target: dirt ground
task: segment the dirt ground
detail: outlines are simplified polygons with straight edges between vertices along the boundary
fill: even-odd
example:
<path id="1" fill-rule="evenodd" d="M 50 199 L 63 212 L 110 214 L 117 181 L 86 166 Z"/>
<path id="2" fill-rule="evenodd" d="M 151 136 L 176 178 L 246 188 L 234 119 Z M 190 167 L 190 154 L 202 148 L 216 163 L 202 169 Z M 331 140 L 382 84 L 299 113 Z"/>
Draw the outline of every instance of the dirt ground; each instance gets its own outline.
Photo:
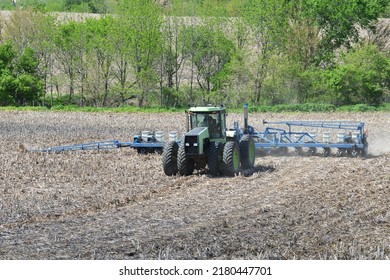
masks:
<path id="1" fill-rule="evenodd" d="M 251 177 L 213 178 L 201 172 L 189 177 L 166 177 L 162 170 L 161 154 L 139 155 L 134 149 L 126 148 L 107 151 L 88 151 L 51 154 L 23 152 L 24 148 L 36 148 L 112 139 L 131 141 L 133 135 L 143 130 L 184 131 L 184 113 L 138 114 L 35 112 L 8 112 L 0 111 L 0 259 L 390 259 L 390 113 L 326 114 L 251 114 L 249 122 L 259 131 L 263 130 L 262 120 L 274 121 L 285 120 L 359 120 L 364 122 L 369 131 L 369 156 L 353 158 L 332 156 L 325 158 L 320 156 L 302 157 L 293 155 L 257 157 L 255 172 Z M 243 122 L 240 114 L 228 114 L 229 127 L 236 120 Z"/>

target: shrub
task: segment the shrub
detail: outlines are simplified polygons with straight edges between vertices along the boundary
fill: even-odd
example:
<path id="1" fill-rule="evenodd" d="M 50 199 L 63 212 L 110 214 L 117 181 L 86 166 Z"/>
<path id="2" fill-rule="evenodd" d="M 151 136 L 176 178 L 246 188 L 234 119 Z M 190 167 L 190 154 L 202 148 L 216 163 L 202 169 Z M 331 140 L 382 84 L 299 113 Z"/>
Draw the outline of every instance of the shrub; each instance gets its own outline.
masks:
<path id="1" fill-rule="evenodd" d="M 7 43 L 0 46 L 0 105 L 4 106 L 11 105 L 33 105 L 39 102 L 39 99 L 43 91 L 43 83 L 42 79 L 38 74 L 38 66 L 39 62 L 34 52 L 31 48 L 25 48 L 21 55 L 17 56 L 14 51 L 11 43 Z"/>
<path id="2" fill-rule="evenodd" d="M 380 52 L 376 46 L 370 45 L 364 45 L 350 52 L 343 55 L 342 60 L 339 66 L 329 72 L 330 89 L 336 105 L 363 104 L 367 104 L 375 106 L 380 105 L 383 101 L 384 94 L 389 90 L 390 84 L 389 78 L 390 74 L 390 60 L 385 55 Z"/>

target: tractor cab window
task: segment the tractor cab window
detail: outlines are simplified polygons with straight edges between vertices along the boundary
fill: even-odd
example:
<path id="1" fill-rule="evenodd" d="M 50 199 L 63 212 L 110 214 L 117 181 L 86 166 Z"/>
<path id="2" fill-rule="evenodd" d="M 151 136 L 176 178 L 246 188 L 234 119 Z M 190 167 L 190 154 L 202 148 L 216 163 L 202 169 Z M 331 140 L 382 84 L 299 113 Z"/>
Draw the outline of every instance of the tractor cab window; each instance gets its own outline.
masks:
<path id="1" fill-rule="evenodd" d="M 202 113 L 196 112 L 191 112 L 190 115 L 191 129 L 198 127 L 208 127 L 209 129 L 210 136 L 212 139 L 221 138 L 223 137 L 222 134 L 225 129 L 224 120 L 221 119 L 221 115 L 218 111 L 216 112 L 207 112 Z"/>

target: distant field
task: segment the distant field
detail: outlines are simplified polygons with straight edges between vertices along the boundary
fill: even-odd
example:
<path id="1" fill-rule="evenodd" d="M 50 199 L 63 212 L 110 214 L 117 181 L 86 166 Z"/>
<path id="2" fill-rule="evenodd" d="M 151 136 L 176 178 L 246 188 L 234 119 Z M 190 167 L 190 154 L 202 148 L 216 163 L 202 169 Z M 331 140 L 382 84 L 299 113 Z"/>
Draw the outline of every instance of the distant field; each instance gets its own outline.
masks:
<path id="1" fill-rule="evenodd" d="M 54 154 L 24 153 L 22 147 L 36 148 L 108 139 L 130 140 L 132 136 L 142 130 L 184 131 L 184 113 L 147 114 L 143 113 L 105 113 L 0 111 L 0 210 L 0 259 L 390 259 L 390 253 L 390 117 L 390 113 L 270 114 L 250 114 L 250 124 L 261 131 L 263 119 L 270 120 L 294 119 L 299 120 L 360 120 L 365 122 L 369 131 L 370 156 L 366 158 L 327 157 L 268 156 L 256 158 L 256 173 L 249 177 L 239 176 L 232 178 L 212 178 L 201 172 L 189 177 L 168 177 L 163 174 L 161 155 L 140 155 L 128 148 L 102 152 L 79 152 Z M 230 127 L 235 119 L 242 122 L 242 115 L 230 113 L 228 119 Z"/>

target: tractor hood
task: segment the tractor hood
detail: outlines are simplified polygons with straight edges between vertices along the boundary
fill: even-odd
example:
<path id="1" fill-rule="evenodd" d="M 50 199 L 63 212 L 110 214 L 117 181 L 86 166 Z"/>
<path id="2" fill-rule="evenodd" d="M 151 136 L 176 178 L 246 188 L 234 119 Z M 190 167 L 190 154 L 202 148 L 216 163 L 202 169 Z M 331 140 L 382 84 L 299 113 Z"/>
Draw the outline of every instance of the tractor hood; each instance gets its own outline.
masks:
<path id="1" fill-rule="evenodd" d="M 206 127 L 197 127 L 193 129 L 186 133 L 185 136 L 193 136 L 204 135 L 206 136 L 204 137 L 209 137 L 209 135 L 208 128 Z M 208 135 L 205 135 L 206 133 Z"/>
<path id="2" fill-rule="evenodd" d="M 207 127 L 197 127 L 186 133 L 184 137 L 185 153 L 188 155 L 196 156 L 197 155 L 202 155 L 204 152 L 205 146 L 208 142 L 209 138 L 209 131 Z"/>

